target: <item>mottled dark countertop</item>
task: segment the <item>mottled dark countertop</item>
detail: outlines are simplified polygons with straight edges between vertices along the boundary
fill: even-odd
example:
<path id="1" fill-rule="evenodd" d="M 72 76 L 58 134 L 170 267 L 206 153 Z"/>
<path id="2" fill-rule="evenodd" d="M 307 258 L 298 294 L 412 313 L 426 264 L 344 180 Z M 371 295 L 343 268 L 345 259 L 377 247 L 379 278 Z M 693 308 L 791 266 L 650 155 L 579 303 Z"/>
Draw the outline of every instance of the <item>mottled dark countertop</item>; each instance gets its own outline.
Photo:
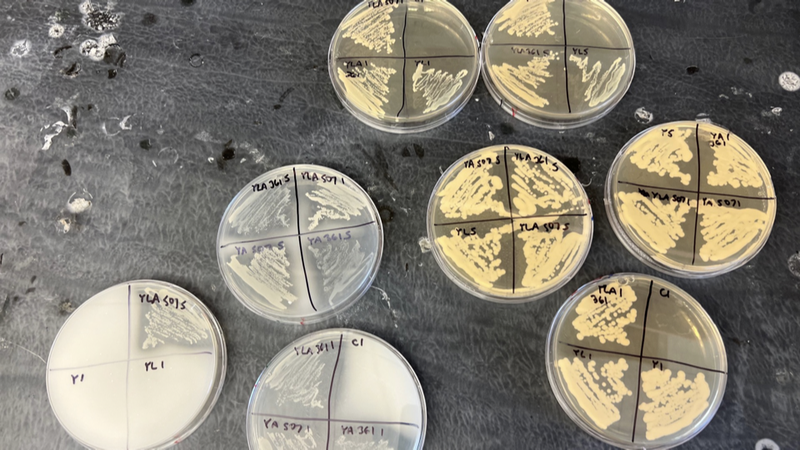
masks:
<path id="1" fill-rule="evenodd" d="M 59 425 L 47 401 L 44 363 L 54 337 L 72 310 L 100 290 L 124 281 L 148 277 L 181 285 L 202 299 L 220 320 L 228 345 L 228 376 L 218 403 L 205 423 L 178 448 L 245 448 L 245 409 L 253 383 L 270 358 L 293 339 L 317 329 L 341 326 L 368 330 L 393 344 L 413 365 L 428 397 L 427 449 L 608 448 L 582 432 L 559 407 L 548 384 L 544 365 L 545 337 L 555 312 L 572 290 L 597 277 L 622 270 L 654 273 L 629 254 L 614 236 L 602 205 L 604 177 L 616 153 L 633 135 L 646 128 L 633 114 L 641 106 L 656 116 L 653 124 L 705 115 L 741 136 L 759 152 L 771 171 L 779 200 L 777 223 L 762 254 L 739 270 L 710 280 L 688 281 L 666 277 L 694 295 L 717 323 L 726 346 L 731 371 L 723 404 L 710 425 L 684 448 L 711 449 L 753 449 L 761 438 L 770 438 L 785 450 L 800 446 L 799 273 L 790 271 L 790 257 L 800 249 L 798 158 L 800 130 L 800 92 L 788 93 L 777 82 L 782 71 L 800 72 L 800 4 L 787 0 L 615 0 L 611 2 L 626 20 L 636 43 L 638 64 L 632 89 L 612 113 L 592 126 L 561 133 L 534 128 L 511 118 L 491 100 L 482 82 L 464 111 L 446 125 L 419 135 L 397 136 L 374 131 L 343 110 L 329 82 L 326 59 L 330 37 L 354 1 L 149 0 L 116 4 L 115 47 L 95 60 L 79 52 L 80 43 L 103 34 L 81 24 L 80 1 L 6 0 L 0 8 L 0 132 L 0 449 L 79 448 Z M 595 241 L 584 267 L 568 285 L 544 300 L 505 308 L 468 296 L 449 281 L 417 241 L 425 234 L 425 207 L 441 170 L 469 151 L 502 142 L 534 146 L 572 162 L 595 207 Z M 341 317 L 307 327 L 276 324 L 250 313 L 227 290 L 218 271 L 214 245 L 219 220 L 230 199 L 250 180 L 269 169 L 292 163 L 319 163 L 345 172 L 368 190 L 381 211 L 386 239 L 384 259 L 373 289 Z M 505 0 L 453 0 L 480 34 Z M 72 195 L 92 200 L 92 210 L 75 216 L 66 209 Z"/>

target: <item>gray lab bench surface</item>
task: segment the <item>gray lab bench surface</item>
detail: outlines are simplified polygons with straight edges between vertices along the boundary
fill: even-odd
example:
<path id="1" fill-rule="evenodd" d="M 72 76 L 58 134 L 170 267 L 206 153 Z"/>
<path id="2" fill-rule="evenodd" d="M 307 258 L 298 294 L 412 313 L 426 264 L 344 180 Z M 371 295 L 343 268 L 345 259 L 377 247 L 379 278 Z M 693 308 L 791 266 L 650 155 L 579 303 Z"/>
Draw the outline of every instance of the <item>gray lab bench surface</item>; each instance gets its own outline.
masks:
<path id="1" fill-rule="evenodd" d="M 80 1 L 10 0 L 0 6 L 0 154 L 0 449 L 80 448 L 59 425 L 48 404 L 44 363 L 55 335 L 71 312 L 94 294 L 119 282 L 147 278 L 169 281 L 190 290 L 216 314 L 227 340 L 228 375 L 218 403 L 206 421 L 177 449 L 246 448 L 245 410 L 253 384 L 272 356 L 297 337 L 323 328 L 350 327 L 373 333 L 395 346 L 417 371 L 428 403 L 427 449 L 610 449 L 581 431 L 561 409 L 551 391 L 545 371 L 545 338 L 555 313 L 569 294 L 590 280 L 615 272 L 632 271 L 658 275 L 624 249 L 611 229 L 603 204 L 604 180 L 613 158 L 628 140 L 647 127 L 634 116 L 640 106 L 655 115 L 652 125 L 702 116 L 729 128 L 756 149 L 771 171 L 778 199 L 777 221 L 766 248 L 745 267 L 708 280 L 684 280 L 663 276 L 693 295 L 716 322 L 728 352 L 729 380 L 720 410 L 705 429 L 683 449 L 753 449 L 761 438 L 770 438 L 784 449 L 800 446 L 800 300 L 800 263 L 789 263 L 800 247 L 797 218 L 800 213 L 800 92 L 786 92 L 777 81 L 782 71 L 800 72 L 800 3 L 774 0 L 615 0 L 610 2 L 626 20 L 636 45 L 637 67 L 631 90 L 608 116 L 589 126 L 559 133 L 526 125 L 501 110 L 480 81 L 473 98 L 455 119 L 429 132 L 402 136 L 372 130 L 344 110 L 332 88 L 327 69 L 327 50 L 333 32 L 356 1 L 231 1 L 187 0 L 118 2 L 114 50 L 97 61 L 80 53 L 80 43 L 102 34 L 81 25 Z M 426 233 L 425 215 L 430 194 L 443 169 L 468 152 L 497 143 L 536 146 L 566 162 L 584 185 L 595 210 L 595 240 L 583 268 L 566 286 L 541 301 L 504 307 L 474 298 L 452 284 L 418 242 Z M 214 245 L 219 221 L 230 200 L 250 180 L 272 168 L 295 163 L 315 163 L 342 171 L 366 188 L 379 209 L 385 232 L 384 258 L 373 288 L 353 307 L 331 320 L 308 327 L 274 323 L 249 312 L 227 289 L 218 270 Z M 453 0 L 480 36 L 504 0 Z M 92 210 L 75 216 L 65 208 L 71 196 L 91 196 Z M 48 35 L 56 22 L 65 27 L 60 38 Z"/>

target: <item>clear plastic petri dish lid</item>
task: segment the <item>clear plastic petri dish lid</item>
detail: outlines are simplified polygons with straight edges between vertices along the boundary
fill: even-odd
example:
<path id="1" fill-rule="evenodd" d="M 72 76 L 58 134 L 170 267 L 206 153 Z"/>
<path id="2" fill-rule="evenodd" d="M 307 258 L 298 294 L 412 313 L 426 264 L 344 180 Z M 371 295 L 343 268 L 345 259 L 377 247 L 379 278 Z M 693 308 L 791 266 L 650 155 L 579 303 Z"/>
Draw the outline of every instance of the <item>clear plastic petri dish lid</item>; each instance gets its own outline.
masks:
<path id="1" fill-rule="evenodd" d="M 492 19 L 484 35 L 481 51 L 483 78 L 491 95 L 505 111 L 524 122 L 545 128 L 564 129 L 586 125 L 599 119 L 611 111 L 628 91 L 635 72 L 635 53 L 630 32 L 620 15 L 603 0 L 512 0 Z"/>
<path id="2" fill-rule="evenodd" d="M 248 405 L 246 425 L 249 449 L 276 450 L 290 448 L 317 448 L 418 450 L 423 448 L 427 419 L 424 395 L 414 371 L 400 353 L 386 342 L 368 333 L 350 329 L 329 329 L 309 334 L 290 344 L 273 358 L 257 380 Z"/>
<path id="3" fill-rule="evenodd" d="M 291 165 L 269 171 L 249 183 L 234 198 L 223 215 L 217 238 L 217 255 L 219 267 L 228 288 L 251 311 L 276 321 L 306 324 L 326 319 L 350 306 L 368 290 L 377 274 L 383 247 L 383 231 L 378 211 L 367 193 L 349 177 L 335 170 L 315 165 Z"/>
<path id="4" fill-rule="evenodd" d="M 328 60 L 329 73 L 335 90 L 343 105 L 357 118 L 368 125 L 386 132 L 407 133 L 426 131 L 440 125 L 454 117 L 466 104 L 474 91 L 479 77 L 480 58 L 477 37 L 465 17 L 453 6 L 445 0 L 371 0 L 360 2 L 342 21 L 331 41 Z"/>
<path id="5" fill-rule="evenodd" d="M 588 434 L 611 445 L 628 449 L 668 449 L 688 441 L 705 428 L 718 410 L 724 394 L 728 369 L 724 344 L 717 328 L 709 316 L 690 295 L 669 282 L 642 274 L 625 273 L 613 275 L 590 282 L 574 293 L 556 314 L 547 339 L 546 362 L 549 381 L 556 398 L 567 415 Z"/>
<path id="6" fill-rule="evenodd" d="M 656 126 L 642 132 L 626 144 L 612 164 L 606 183 L 605 204 L 612 227 L 624 246 L 645 264 L 671 275 L 688 278 L 701 278 L 715 276 L 736 269 L 754 258 L 767 242 L 776 217 L 776 201 L 774 187 L 767 167 L 751 147 L 736 135 L 717 125 L 692 121 L 681 121 Z"/>
<path id="7" fill-rule="evenodd" d="M 489 147 L 470 153 L 453 164 L 441 177 L 432 193 L 427 212 L 427 229 L 434 256 L 441 269 L 458 286 L 473 295 L 483 299 L 503 303 L 518 303 L 538 299 L 562 287 L 577 273 L 587 256 L 593 236 L 593 216 L 588 198 L 581 184 L 565 165 L 546 153 L 530 147 L 511 145 Z"/>
<path id="8" fill-rule="evenodd" d="M 70 315 L 55 338 L 48 359 L 46 373 L 47 392 L 51 407 L 61 425 L 73 438 L 86 447 L 96 449 L 159 449 L 169 447 L 187 438 L 209 415 L 220 393 L 226 373 L 226 349 L 221 329 L 211 312 L 193 295 L 180 287 L 160 281 L 140 280 L 116 285 L 97 294 L 85 302 Z"/>

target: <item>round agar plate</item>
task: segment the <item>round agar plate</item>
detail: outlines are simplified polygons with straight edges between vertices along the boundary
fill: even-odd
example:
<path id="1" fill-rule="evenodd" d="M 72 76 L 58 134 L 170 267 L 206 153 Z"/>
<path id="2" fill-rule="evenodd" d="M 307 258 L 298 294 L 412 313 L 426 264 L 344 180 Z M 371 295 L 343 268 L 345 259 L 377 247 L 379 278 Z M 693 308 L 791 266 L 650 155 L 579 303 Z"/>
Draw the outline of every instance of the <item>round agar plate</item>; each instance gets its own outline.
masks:
<path id="1" fill-rule="evenodd" d="M 588 198 L 579 181 L 561 162 L 540 150 L 522 146 L 493 146 L 468 154 L 450 167 L 442 176 L 434 189 L 428 208 L 427 219 L 428 234 L 436 260 L 447 276 L 460 287 L 473 295 L 487 300 L 505 303 L 516 303 L 538 299 L 560 288 L 574 276 L 582 265 L 591 245 L 593 230 L 593 217 Z"/>
<path id="2" fill-rule="evenodd" d="M 377 273 L 383 249 L 383 230 L 376 207 L 364 190 L 350 178 L 335 170 L 315 165 L 294 165 L 275 169 L 253 180 L 236 195 L 223 216 L 217 239 L 218 264 L 227 286 L 241 302 L 253 312 L 274 320 L 304 324 L 324 320 L 350 306 L 368 290 Z"/>
<path id="3" fill-rule="evenodd" d="M 195 296 L 181 288 L 161 281 L 141 280 L 116 285 L 90 298 L 71 314 L 57 335 L 48 358 L 46 380 L 49 400 L 56 417 L 68 433 L 85 447 L 96 449 L 158 449 L 168 447 L 188 437 L 208 416 L 221 391 L 226 372 L 226 351 L 222 331 L 210 311 Z"/>
<path id="4" fill-rule="evenodd" d="M 489 92 L 504 110 L 526 123 L 547 128 L 562 129 L 582 126 L 598 120 L 613 109 L 626 93 L 633 79 L 635 68 L 635 54 L 630 33 L 624 21 L 612 7 L 602 0 L 511 0 L 491 21 L 483 38 L 482 51 L 482 73 Z"/>
<path id="5" fill-rule="evenodd" d="M 276 450 L 290 448 L 371 449 L 422 450 L 427 418 L 424 396 L 416 375 L 402 355 L 385 341 L 365 332 L 348 329 L 329 329 L 309 334 L 292 343 L 275 356 L 260 376 L 253 390 L 248 407 L 247 426 L 249 449 Z"/>
<path id="6" fill-rule="evenodd" d="M 727 379 L 727 364 L 725 348 L 716 326 L 698 303 L 680 288 L 663 280 L 645 275 L 627 273 L 605 277 L 583 286 L 568 299 L 556 315 L 548 336 L 546 360 L 549 381 L 557 400 L 570 418 L 590 435 L 614 446 L 631 449 L 665 449 L 680 445 L 698 434 L 713 418 L 722 400 Z"/>
<path id="7" fill-rule="evenodd" d="M 451 119 L 464 107 L 474 91 L 479 75 L 479 57 L 477 37 L 464 16 L 445 0 L 369 0 L 360 2 L 343 20 L 332 39 L 329 52 L 329 73 L 336 92 L 345 107 L 357 118 L 368 125 L 383 131 L 398 133 L 420 132 L 436 127 Z"/>
<path id="8" fill-rule="evenodd" d="M 738 137 L 722 127 L 708 123 L 682 121 L 652 127 L 633 138 L 622 150 L 612 165 L 606 183 L 605 205 L 613 228 L 622 243 L 638 258 L 651 267 L 676 276 L 691 278 L 711 277 L 736 269 L 751 260 L 764 246 L 771 232 L 776 214 L 775 192 L 768 169 L 753 149 Z"/>

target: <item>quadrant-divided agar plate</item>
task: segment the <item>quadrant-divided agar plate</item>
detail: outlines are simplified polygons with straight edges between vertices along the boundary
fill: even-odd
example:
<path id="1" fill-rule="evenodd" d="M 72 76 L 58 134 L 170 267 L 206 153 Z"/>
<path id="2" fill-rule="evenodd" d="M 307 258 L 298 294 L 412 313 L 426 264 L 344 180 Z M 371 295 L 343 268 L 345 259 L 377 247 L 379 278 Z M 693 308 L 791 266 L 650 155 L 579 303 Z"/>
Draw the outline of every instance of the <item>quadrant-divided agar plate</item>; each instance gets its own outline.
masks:
<path id="1" fill-rule="evenodd" d="M 290 344 L 274 357 L 260 376 L 251 395 L 247 413 L 247 428 L 249 449 L 268 450 L 293 449 L 373 449 L 418 450 L 423 448 L 427 418 L 424 396 L 416 375 L 402 355 L 385 341 L 365 332 L 347 329 L 329 329 L 309 334 Z"/>
<path id="2" fill-rule="evenodd" d="M 626 93 L 632 81 L 635 70 L 635 54 L 630 33 L 624 21 L 612 7 L 602 0 L 511 0 L 490 22 L 483 39 L 482 50 L 482 73 L 489 92 L 505 111 L 524 122 L 542 127 L 561 129 L 582 126 L 598 120 L 613 109 Z"/>
<path id="3" fill-rule="evenodd" d="M 159 281 L 141 280 L 120 284 L 103 291 L 88 300 L 69 316 L 56 337 L 48 359 L 46 376 L 48 397 L 56 417 L 68 433 L 84 446 L 95 449 L 158 449 L 168 447 L 188 437 L 208 416 L 220 393 L 226 373 L 226 349 L 221 329 L 210 311 L 192 294 L 177 286 Z"/>
<path id="4" fill-rule="evenodd" d="M 590 248 L 593 232 L 593 218 L 588 198 L 580 183 L 564 165 L 552 156 L 533 148 L 513 145 L 490 147 L 470 153 L 451 166 L 442 176 L 434 189 L 428 208 L 427 223 L 428 233 L 436 261 L 448 277 L 460 287 L 473 295 L 488 300 L 507 303 L 522 302 L 541 298 L 566 284 L 581 267 Z"/>
<path id="5" fill-rule="evenodd" d="M 625 246 L 643 262 L 654 268 L 676 276 L 695 278 L 714 276 L 736 269 L 749 261 L 763 248 L 771 232 L 776 215 L 775 191 L 767 167 L 751 147 L 737 136 L 716 125 L 691 121 L 682 121 L 655 126 L 637 135 L 625 146 L 612 164 L 606 183 L 606 208 L 614 231 Z"/>
<path id="6" fill-rule="evenodd" d="M 461 13 L 446 0 L 368 0 L 360 2 L 342 21 L 331 42 L 329 53 L 329 73 L 336 92 L 345 107 L 361 121 L 380 130 L 397 133 L 421 132 L 438 126 L 455 116 L 466 104 L 474 91 L 479 75 L 479 61 L 478 42 L 474 31 Z"/>
<path id="7" fill-rule="evenodd" d="M 725 348 L 716 326 L 698 303 L 680 288 L 663 280 L 645 275 L 627 273 L 608 276 L 585 285 L 569 298 L 556 315 L 548 337 L 546 359 L 549 382 L 559 403 L 572 420 L 592 436 L 617 447 L 633 449 L 665 449 L 680 445 L 698 434 L 713 418 L 722 400 L 727 379 L 727 364 Z"/>
<path id="8" fill-rule="evenodd" d="M 217 253 L 219 266 L 228 287 L 241 302 L 255 313 L 274 320 L 304 324 L 323 320 L 351 305 L 367 291 L 377 273 L 383 249 L 383 231 L 377 209 L 365 191 L 350 178 L 335 170 L 315 165 L 294 165 L 275 169 L 253 180 L 236 195 L 223 216 L 217 239 Z"/>

